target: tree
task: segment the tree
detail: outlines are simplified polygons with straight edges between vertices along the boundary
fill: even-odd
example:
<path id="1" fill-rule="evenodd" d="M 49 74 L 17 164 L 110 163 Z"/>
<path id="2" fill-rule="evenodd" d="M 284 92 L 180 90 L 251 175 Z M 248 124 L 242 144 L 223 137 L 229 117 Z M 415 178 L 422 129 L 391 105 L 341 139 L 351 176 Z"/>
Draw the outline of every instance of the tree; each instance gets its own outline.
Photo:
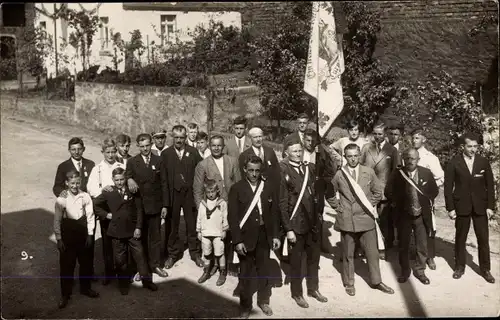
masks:
<path id="1" fill-rule="evenodd" d="M 69 42 L 75 49 L 79 49 L 82 62 L 83 71 L 85 72 L 90 65 L 91 50 L 90 49 L 93 42 L 93 38 L 97 31 L 100 25 L 99 19 L 96 14 L 97 8 L 90 11 L 85 10 L 82 6 L 82 11 L 79 11 L 65 7 L 60 13 L 61 17 L 68 21 L 68 25 L 75 30 L 69 36 Z"/>

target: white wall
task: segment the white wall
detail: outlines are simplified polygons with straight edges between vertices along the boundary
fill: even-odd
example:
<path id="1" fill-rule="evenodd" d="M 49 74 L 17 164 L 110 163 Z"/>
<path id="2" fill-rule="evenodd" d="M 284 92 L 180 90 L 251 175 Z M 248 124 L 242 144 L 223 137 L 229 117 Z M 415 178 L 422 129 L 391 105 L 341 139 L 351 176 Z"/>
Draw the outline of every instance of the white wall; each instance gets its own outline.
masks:
<path id="1" fill-rule="evenodd" d="M 111 54 L 113 50 L 111 38 L 111 33 L 115 33 L 120 32 L 123 40 L 130 41 L 130 32 L 137 29 L 141 31 L 142 37 L 144 44 L 154 41 L 156 45 L 161 45 L 160 33 L 161 15 L 176 15 L 175 23 L 177 35 L 180 41 L 188 41 L 191 39 L 189 32 L 193 31 L 197 25 L 202 24 L 208 25 L 209 20 L 220 21 L 227 25 L 231 25 L 241 28 L 241 14 L 238 12 L 200 12 L 146 11 L 124 10 L 123 3 L 101 3 L 98 9 L 98 17 L 108 17 L 109 21 L 108 26 L 110 34 L 108 50 L 104 50 Z M 106 66 L 113 68 L 112 57 L 106 56 L 102 49 L 101 32 L 99 29 L 94 37 L 91 52 L 90 64 L 100 64 L 103 70 Z M 69 64 L 59 63 L 59 70 L 67 67 L 72 74 L 82 70 L 82 62 L 78 55 L 72 47 L 69 46 L 64 52 L 71 57 Z M 53 37 L 54 33 L 54 24 L 51 19 L 39 13 L 35 22 L 35 26 L 39 26 L 41 21 L 45 21 L 47 33 Z M 54 54 L 46 61 L 46 67 L 49 75 L 55 76 L 55 69 Z M 57 20 L 56 25 L 59 51 L 60 49 L 64 26 L 61 26 L 61 20 Z M 96 3 L 82 3 L 83 7 L 88 10 L 98 7 Z M 68 3 L 69 9 L 81 10 L 79 3 Z M 53 12 L 53 3 L 45 3 L 43 5 L 49 13 Z M 147 64 L 147 49 L 142 56 L 141 62 Z M 119 64 L 119 70 L 123 72 L 125 64 L 124 61 Z M 35 3 L 36 7 L 43 8 L 41 3 Z M 67 29 L 67 39 L 72 31 Z M 57 7 L 61 6 L 58 2 Z"/>

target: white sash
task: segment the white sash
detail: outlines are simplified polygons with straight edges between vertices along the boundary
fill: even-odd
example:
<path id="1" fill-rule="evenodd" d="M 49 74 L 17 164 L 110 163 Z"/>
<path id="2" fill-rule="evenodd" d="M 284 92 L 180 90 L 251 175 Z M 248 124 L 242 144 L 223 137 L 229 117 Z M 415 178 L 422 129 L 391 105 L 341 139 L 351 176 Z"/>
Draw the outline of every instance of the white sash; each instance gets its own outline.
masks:
<path id="1" fill-rule="evenodd" d="M 347 178 L 348 182 L 354 191 L 356 198 L 360 200 L 362 205 L 368 210 L 374 219 L 376 228 L 378 245 L 380 250 L 384 250 L 385 246 L 380 228 L 377 222 L 378 216 L 377 210 L 372 205 L 359 185 L 345 169 L 344 167 L 340 168 Z"/>
<path id="2" fill-rule="evenodd" d="M 258 201 L 263 190 L 264 185 L 264 181 L 262 179 L 261 182 L 254 195 L 254 197 L 244 216 L 239 225 L 240 230 L 241 229 L 248 219 L 251 213 L 255 207 L 258 202 Z M 239 259 L 236 252 L 234 252 L 233 257 L 233 263 L 235 264 L 239 263 Z"/>
<path id="3" fill-rule="evenodd" d="M 309 170 L 308 166 L 305 166 L 306 170 L 305 171 L 305 175 L 301 189 L 298 199 L 293 210 L 292 214 L 290 218 L 290 222 L 292 220 L 296 213 L 303 197 L 307 184 L 309 176 Z M 288 241 L 286 235 L 284 240 L 283 247 L 283 256 L 288 256 Z"/>
<path id="4" fill-rule="evenodd" d="M 429 200 L 430 204 L 431 212 L 431 216 L 432 226 L 434 233 L 436 230 L 436 226 L 435 217 L 434 206 L 432 200 L 427 197 L 418 187 L 414 182 L 412 179 L 410 179 L 406 174 L 405 176 L 404 172 L 400 169 L 398 170 L 405 180 L 412 186 L 423 196 Z"/>

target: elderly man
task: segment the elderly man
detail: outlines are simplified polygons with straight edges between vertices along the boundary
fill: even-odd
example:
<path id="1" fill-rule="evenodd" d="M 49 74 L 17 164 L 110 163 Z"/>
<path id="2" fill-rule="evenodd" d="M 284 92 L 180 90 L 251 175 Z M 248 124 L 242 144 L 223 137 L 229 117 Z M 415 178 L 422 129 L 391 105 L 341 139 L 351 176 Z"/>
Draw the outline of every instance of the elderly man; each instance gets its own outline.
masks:
<path id="1" fill-rule="evenodd" d="M 412 139 L 412 144 L 415 149 L 419 152 L 420 159 L 418 165 L 426 168 L 430 170 L 433 174 L 435 180 L 438 187 L 442 187 L 444 180 L 444 172 L 437 157 L 425 148 L 426 138 L 423 129 L 419 128 L 412 131 L 411 135 Z M 436 265 L 434 260 L 435 254 L 435 238 L 436 230 L 433 230 L 433 232 L 429 234 L 428 245 L 428 257 L 427 264 L 431 270 L 436 270 Z"/>
<path id="2" fill-rule="evenodd" d="M 240 154 L 239 158 L 239 162 L 240 172 L 243 172 L 245 164 L 248 158 L 252 156 L 257 156 L 263 160 L 263 165 L 261 169 L 262 175 L 265 179 L 278 186 L 279 184 L 280 173 L 279 164 L 276 154 L 272 148 L 263 145 L 263 132 L 261 128 L 257 127 L 254 127 L 249 130 L 249 135 L 252 142 L 252 146 Z"/>
<path id="3" fill-rule="evenodd" d="M 399 261 L 401 268 L 401 274 L 397 280 L 401 283 L 406 282 L 411 273 L 409 257 L 410 240 L 413 232 L 415 236 L 415 240 L 417 255 L 417 260 L 414 272 L 415 277 L 424 284 L 429 285 L 430 281 L 425 274 L 427 255 L 427 234 L 432 231 L 432 210 L 434 199 L 438 196 L 439 191 L 434 178 L 430 170 L 417 165 L 419 158 L 418 150 L 411 148 L 404 151 L 403 156 L 405 164 L 404 168 L 393 171 L 385 189 L 386 198 L 393 204 L 394 212 L 398 214 L 396 218 L 399 235 Z"/>

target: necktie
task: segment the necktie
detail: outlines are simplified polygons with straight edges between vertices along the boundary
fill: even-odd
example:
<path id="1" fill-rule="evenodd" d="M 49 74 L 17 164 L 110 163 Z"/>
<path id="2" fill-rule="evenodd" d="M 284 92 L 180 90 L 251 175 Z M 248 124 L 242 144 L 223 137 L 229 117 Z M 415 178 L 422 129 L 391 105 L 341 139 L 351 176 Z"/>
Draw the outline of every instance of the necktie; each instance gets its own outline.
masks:
<path id="1" fill-rule="evenodd" d="M 150 156 L 149 156 L 145 158 L 145 163 L 148 168 L 149 166 L 150 160 Z"/>
<path id="2" fill-rule="evenodd" d="M 78 161 L 77 166 L 78 171 L 80 175 L 80 181 L 82 184 L 83 179 L 83 175 L 84 173 L 82 171 L 82 161 Z"/>
<path id="3" fill-rule="evenodd" d="M 182 160 L 182 151 L 177 151 L 177 153 L 179 160 Z"/>
<path id="4" fill-rule="evenodd" d="M 416 184 L 418 181 L 418 179 L 416 177 L 416 173 L 415 171 L 412 175 L 412 179 Z"/>
<path id="5" fill-rule="evenodd" d="M 355 182 L 356 180 L 357 182 L 356 175 L 356 170 L 351 170 L 351 175 Z"/>
<path id="6" fill-rule="evenodd" d="M 256 156 L 258 156 L 264 161 L 263 151 L 262 153 L 261 149 L 258 149 L 258 155 Z"/>
<path id="7" fill-rule="evenodd" d="M 241 139 L 237 139 L 238 141 L 238 148 L 239 152 L 242 152 L 242 146 Z"/>
<path id="8" fill-rule="evenodd" d="M 381 143 L 377 143 L 376 145 L 377 149 L 377 153 L 380 153 L 381 149 Z"/>

